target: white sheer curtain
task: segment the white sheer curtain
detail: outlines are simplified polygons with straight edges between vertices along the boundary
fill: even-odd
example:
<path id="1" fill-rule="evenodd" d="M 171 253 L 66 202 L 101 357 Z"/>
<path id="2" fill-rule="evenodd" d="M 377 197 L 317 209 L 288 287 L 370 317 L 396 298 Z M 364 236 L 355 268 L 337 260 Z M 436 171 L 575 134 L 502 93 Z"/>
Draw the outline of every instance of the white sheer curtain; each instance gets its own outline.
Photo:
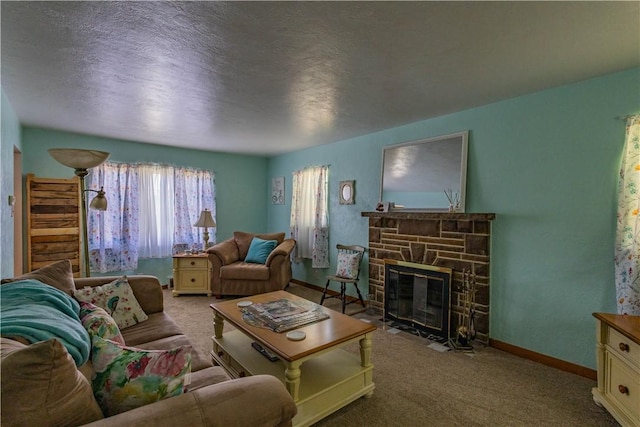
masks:
<path id="1" fill-rule="evenodd" d="M 173 167 L 165 165 L 139 165 L 139 203 L 140 207 L 139 220 L 139 258 L 160 258 L 170 256 L 172 252 L 174 231 L 175 199 Z"/>
<path id="2" fill-rule="evenodd" d="M 312 268 L 328 268 L 330 264 L 328 238 L 329 233 L 328 212 L 328 166 L 317 166 L 293 172 L 292 189 L 292 203 L 290 225 L 291 237 L 297 241 L 293 254 L 294 259 L 298 262 L 305 258 L 312 259 Z"/>
<path id="3" fill-rule="evenodd" d="M 618 314 L 640 315 L 640 194 L 640 115 L 634 115 L 627 119 L 625 143 L 618 188 L 618 201 L 617 224 L 615 254 L 615 275 L 617 310 Z"/>

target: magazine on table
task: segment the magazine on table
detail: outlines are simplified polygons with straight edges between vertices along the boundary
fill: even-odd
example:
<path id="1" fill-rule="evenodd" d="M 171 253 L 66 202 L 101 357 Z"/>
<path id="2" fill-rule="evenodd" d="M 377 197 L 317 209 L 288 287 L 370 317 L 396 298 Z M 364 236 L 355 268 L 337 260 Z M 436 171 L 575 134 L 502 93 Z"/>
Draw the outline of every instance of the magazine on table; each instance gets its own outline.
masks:
<path id="1" fill-rule="evenodd" d="M 321 306 L 311 302 L 300 302 L 287 299 L 281 299 L 263 303 L 253 304 L 243 309 L 244 319 L 250 323 L 271 329 L 277 332 L 284 332 L 308 324 L 323 320 L 329 318 L 329 315 L 324 312 Z"/>

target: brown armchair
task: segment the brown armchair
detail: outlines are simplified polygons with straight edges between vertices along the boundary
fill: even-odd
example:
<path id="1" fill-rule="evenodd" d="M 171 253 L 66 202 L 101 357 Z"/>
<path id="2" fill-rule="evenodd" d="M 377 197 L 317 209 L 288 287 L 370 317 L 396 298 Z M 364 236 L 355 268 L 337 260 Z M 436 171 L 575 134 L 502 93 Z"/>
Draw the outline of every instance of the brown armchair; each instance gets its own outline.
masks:
<path id="1" fill-rule="evenodd" d="M 211 287 L 213 293 L 218 299 L 223 295 L 252 295 L 285 289 L 292 277 L 290 256 L 296 244 L 295 239 L 285 239 L 285 233 L 255 234 L 235 231 L 234 236 L 207 249 L 208 257 L 212 266 Z M 269 255 L 265 264 L 248 263 L 244 261 L 247 255 L 253 236 L 265 240 L 276 240 L 278 244 Z"/>

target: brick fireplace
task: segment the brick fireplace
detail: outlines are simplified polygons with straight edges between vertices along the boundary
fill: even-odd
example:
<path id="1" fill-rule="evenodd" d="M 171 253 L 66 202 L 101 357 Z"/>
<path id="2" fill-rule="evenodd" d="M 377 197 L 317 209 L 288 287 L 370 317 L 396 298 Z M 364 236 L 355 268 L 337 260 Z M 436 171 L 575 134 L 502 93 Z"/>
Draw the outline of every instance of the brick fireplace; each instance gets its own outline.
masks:
<path id="1" fill-rule="evenodd" d="M 385 303 L 385 259 L 451 268 L 453 271 L 451 285 L 451 337 L 462 321 L 463 305 L 462 283 L 465 270 L 475 275 L 477 292 L 475 298 L 475 325 L 478 341 L 488 344 L 489 334 L 489 321 L 490 251 L 491 221 L 496 218 L 494 213 L 449 213 L 392 211 L 384 213 L 378 212 L 362 212 L 361 216 L 369 218 L 369 293 L 376 297 L 369 303 L 382 314 Z"/>

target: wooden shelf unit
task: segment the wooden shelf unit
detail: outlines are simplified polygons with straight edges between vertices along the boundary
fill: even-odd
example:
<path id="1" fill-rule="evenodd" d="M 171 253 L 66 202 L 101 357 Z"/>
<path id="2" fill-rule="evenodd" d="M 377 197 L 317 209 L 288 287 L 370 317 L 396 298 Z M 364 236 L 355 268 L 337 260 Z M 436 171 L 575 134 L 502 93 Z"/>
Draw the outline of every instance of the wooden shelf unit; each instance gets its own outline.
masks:
<path id="1" fill-rule="evenodd" d="M 80 232 L 80 190 L 79 179 L 75 177 L 69 179 L 47 178 L 36 177 L 32 174 L 28 174 L 26 181 L 26 199 L 27 263 L 26 267 L 29 272 L 60 260 L 70 260 L 74 274 L 77 278 L 80 274 L 81 243 Z"/>

